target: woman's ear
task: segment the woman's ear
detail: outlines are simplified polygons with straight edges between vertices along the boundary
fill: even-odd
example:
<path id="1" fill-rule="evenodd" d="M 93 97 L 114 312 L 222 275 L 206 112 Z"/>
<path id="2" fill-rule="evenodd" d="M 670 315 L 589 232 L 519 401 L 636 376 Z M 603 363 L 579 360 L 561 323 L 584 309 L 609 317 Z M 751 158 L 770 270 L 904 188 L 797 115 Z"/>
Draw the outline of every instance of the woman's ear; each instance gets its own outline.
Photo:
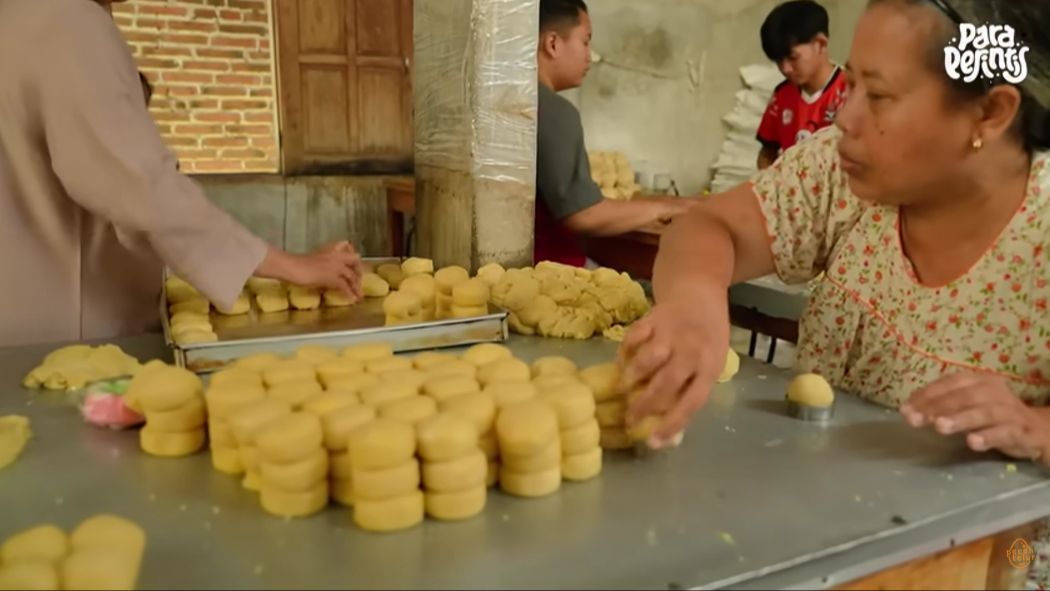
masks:
<path id="1" fill-rule="evenodd" d="M 1013 86 L 1004 84 L 993 87 L 983 99 L 978 130 L 979 137 L 986 141 L 999 138 L 1011 132 L 1015 120 L 1020 114 L 1022 99 L 1019 89 Z"/>

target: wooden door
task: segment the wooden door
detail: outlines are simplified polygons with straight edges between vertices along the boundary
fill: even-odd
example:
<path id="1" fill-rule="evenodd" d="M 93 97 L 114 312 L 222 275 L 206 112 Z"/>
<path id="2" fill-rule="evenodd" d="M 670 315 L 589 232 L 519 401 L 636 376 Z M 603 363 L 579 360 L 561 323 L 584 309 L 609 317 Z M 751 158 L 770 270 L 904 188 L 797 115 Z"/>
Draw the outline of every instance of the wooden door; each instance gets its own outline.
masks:
<path id="1" fill-rule="evenodd" d="M 288 174 L 379 174 L 411 172 L 413 152 L 412 105 L 410 65 L 412 54 L 412 0 L 276 0 L 276 21 L 278 44 L 278 79 L 281 107 L 281 138 L 283 173 Z"/>

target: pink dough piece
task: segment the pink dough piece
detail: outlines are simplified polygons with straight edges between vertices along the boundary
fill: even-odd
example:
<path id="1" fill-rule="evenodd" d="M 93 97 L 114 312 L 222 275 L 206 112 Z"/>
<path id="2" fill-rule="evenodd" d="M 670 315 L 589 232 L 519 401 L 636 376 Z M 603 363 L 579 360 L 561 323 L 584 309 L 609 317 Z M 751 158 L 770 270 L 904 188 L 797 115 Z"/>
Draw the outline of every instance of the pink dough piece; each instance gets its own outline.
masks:
<path id="1" fill-rule="evenodd" d="M 92 393 L 85 397 L 81 411 L 84 418 L 89 424 L 118 429 L 126 428 L 142 424 L 145 421 L 143 417 L 126 406 L 122 396 L 106 393 Z"/>

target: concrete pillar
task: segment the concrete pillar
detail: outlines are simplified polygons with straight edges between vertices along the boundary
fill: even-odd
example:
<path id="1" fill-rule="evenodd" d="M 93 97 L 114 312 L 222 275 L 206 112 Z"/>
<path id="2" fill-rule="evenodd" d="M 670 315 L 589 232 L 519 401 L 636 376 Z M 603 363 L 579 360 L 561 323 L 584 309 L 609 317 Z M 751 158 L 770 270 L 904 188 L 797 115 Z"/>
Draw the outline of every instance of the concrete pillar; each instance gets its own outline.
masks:
<path id="1" fill-rule="evenodd" d="M 457 264 L 472 268 L 494 261 L 509 266 L 531 265 L 534 223 L 538 21 L 539 0 L 414 0 L 414 37 L 415 165 L 417 212 L 417 253 L 435 259 L 437 266 Z"/>

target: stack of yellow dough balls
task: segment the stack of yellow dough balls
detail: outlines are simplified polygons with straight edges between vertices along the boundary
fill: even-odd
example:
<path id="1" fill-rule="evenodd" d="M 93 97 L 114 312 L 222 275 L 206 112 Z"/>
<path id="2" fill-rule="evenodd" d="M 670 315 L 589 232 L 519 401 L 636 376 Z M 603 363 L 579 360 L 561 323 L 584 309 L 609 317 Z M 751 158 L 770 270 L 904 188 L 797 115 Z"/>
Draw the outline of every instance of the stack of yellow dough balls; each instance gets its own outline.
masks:
<path id="1" fill-rule="evenodd" d="M 420 486 L 420 467 L 416 456 L 416 437 L 414 428 L 406 423 L 385 419 L 376 419 L 352 431 L 348 444 L 353 487 L 353 519 L 358 526 L 368 531 L 385 532 L 406 529 L 422 523 L 424 516 L 424 498 Z"/>
<path id="2" fill-rule="evenodd" d="M 321 416 L 325 447 L 329 455 L 329 487 L 332 499 L 336 502 L 345 506 L 353 506 L 353 485 L 351 465 L 348 449 L 350 434 L 357 428 L 370 422 L 376 418 L 376 412 L 372 407 L 361 405 L 346 398 L 341 406 L 325 411 Z M 329 391 L 336 394 L 351 396 L 348 392 Z"/>
<path id="3" fill-rule="evenodd" d="M 287 517 L 305 517 L 321 511 L 328 505 L 329 497 L 328 481 L 329 455 L 323 444 L 324 439 L 321 419 L 314 414 L 306 412 L 294 412 L 269 423 L 258 432 L 255 441 L 258 454 L 261 491 L 261 503 L 264 510 L 273 515 Z"/>
<path id="4" fill-rule="evenodd" d="M 452 290 L 450 314 L 452 318 L 460 319 L 482 316 L 488 314 L 488 303 L 490 296 L 490 288 L 482 279 L 471 279 L 457 284 Z"/>
<path id="5" fill-rule="evenodd" d="M 186 310 L 174 313 L 169 320 L 170 334 L 177 345 L 188 345 L 218 341 L 218 337 L 207 313 L 202 313 Z"/>
<path id="6" fill-rule="evenodd" d="M 552 384 L 541 389 L 539 398 L 550 405 L 556 412 L 558 420 L 560 444 L 562 454 L 561 469 L 564 480 L 583 481 L 595 478 L 602 470 L 602 450 L 600 446 L 600 427 L 596 417 L 596 405 L 594 395 L 588 386 L 573 378 L 576 373 L 575 363 L 565 357 L 545 357 L 535 361 L 533 365 L 534 381 L 538 379 Z M 565 378 L 562 382 L 558 377 Z"/>
<path id="7" fill-rule="evenodd" d="M 484 455 L 487 463 L 486 476 L 486 486 L 492 486 L 497 483 L 500 465 L 499 460 L 499 448 L 495 430 L 495 421 L 497 414 L 497 409 L 494 401 L 490 395 L 477 389 L 477 383 L 473 382 L 474 391 L 466 391 L 443 399 L 439 404 L 441 411 L 459 415 L 472 423 L 478 436 L 478 447 Z M 464 391 L 471 385 L 462 381 L 473 380 L 466 376 L 439 377 L 440 381 L 427 383 L 452 385 L 459 379 Z"/>
<path id="8" fill-rule="evenodd" d="M 547 403 L 540 400 L 531 400 L 502 407 L 496 422 L 496 428 L 502 464 L 499 480 L 501 489 L 508 494 L 524 497 L 539 497 L 552 494 L 559 490 L 562 479 L 561 467 L 562 455 L 559 434 L 558 413 Z"/>
<path id="9" fill-rule="evenodd" d="M 384 299 L 383 308 L 386 326 L 395 326 L 420 323 L 424 321 L 422 304 L 418 295 L 410 291 L 396 291 L 391 293 Z"/>
<path id="10" fill-rule="evenodd" d="M 55 525 L 42 525 L 14 534 L 0 545 L 0 589 L 58 589 L 77 590 L 98 589 L 131 590 L 136 588 L 146 543 L 146 534 L 137 524 L 113 515 L 101 515 L 85 520 L 69 535 Z"/>
<path id="11" fill-rule="evenodd" d="M 456 286 L 471 279 L 469 273 L 465 268 L 457 266 L 449 266 L 438 270 L 434 275 L 436 291 L 435 298 L 436 305 L 435 310 L 437 319 L 445 319 L 452 318 L 453 292 Z"/>
<path id="12" fill-rule="evenodd" d="M 490 302 L 510 312 L 509 322 L 511 329 L 520 334 L 558 338 L 587 339 L 616 325 L 628 325 L 644 315 L 650 308 L 642 287 L 628 276 L 606 268 L 593 271 L 547 261 L 537 264 L 535 268 L 512 269 L 500 274 L 497 270 L 490 271 L 489 277 L 499 276 L 491 287 Z"/>
<path id="13" fill-rule="evenodd" d="M 145 365 L 129 384 L 125 399 L 129 407 L 145 416 L 146 424 L 139 433 L 141 448 L 148 454 L 160 457 L 179 457 L 193 454 L 203 448 L 206 440 L 205 425 L 207 421 L 202 384 L 199 378 L 190 371 L 155 361 Z"/>
<path id="14" fill-rule="evenodd" d="M 600 446 L 607 450 L 624 450 L 632 447 L 632 442 L 627 432 L 626 423 L 627 399 L 620 387 L 620 370 L 616 363 L 611 362 L 588 367 L 579 373 L 579 379 L 591 389 L 596 403 L 595 417 L 600 429 Z"/>
<path id="15" fill-rule="evenodd" d="M 282 312 L 288 310 L 290 305 L 288 291 L 282 283 L 274 280 L 261 280 L 255 281 L 249 280 L 248 289 L 252 292 L 256 305 L 261 312 L 266 313 Z"/>
<path id="16" fill-rule="evenodd" d="M 228 420 L 236 445 L 235 452 L 240 471 L 230 470 L 216 461 L 215 444 L 213 440 L 213 464 L 217 470 L 231 475 L 244 474 L 242 484 L 247 490 L 257 491 L 261 490 L 261 481 L 259 453 L 256 442 L 257 435 L 269 424 L 292 414 L 291 405 L 286 402 L 272 399 L 264 399 L 248 403 L 232 412 Z"/>
<path id="17" fill-rule="evenodd" d="M 211 378 L 205 396 L 208 413 L 208 423 L 213 467 L 218 471 L 232 475 L 239 475 L 245 473 L 244 461 L 231 419 L 241 407 L 265 400 L 266 395 L 261 376 L 256 372 L 246 369 L 233 368 L 215 373 Z"/>
<path id="18" fill-rule="evenodd" d="M 421 422 L 417 426 L 419 454 L 423 459 L 423 483 L 425 490 L 425 507 L 427 515 L 440 520 L 464 520 L 480 513 L 486 505 L 488 457 L 479 447 L 477 427 L 470 419 L 453 412 L 443 412 Z"/>

